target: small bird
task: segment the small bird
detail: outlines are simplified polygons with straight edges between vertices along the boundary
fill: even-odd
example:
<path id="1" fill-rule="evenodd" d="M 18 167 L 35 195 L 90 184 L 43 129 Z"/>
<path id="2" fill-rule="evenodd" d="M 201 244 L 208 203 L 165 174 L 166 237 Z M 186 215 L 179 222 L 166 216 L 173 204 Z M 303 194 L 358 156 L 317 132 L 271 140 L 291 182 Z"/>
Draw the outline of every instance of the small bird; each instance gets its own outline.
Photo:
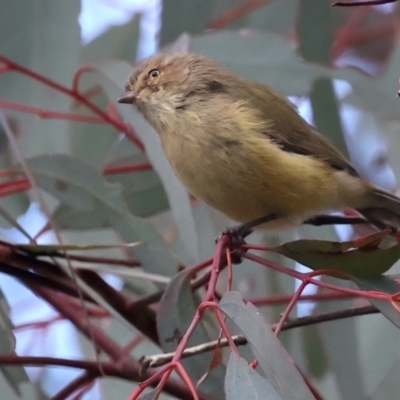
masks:
<path id="1" fill-rule="evenodd" d="M 376 187 L 363 180 L 349 162 L 332 144 L 301 117 L 291 102 L 268 86 L 238 76 L 214 61 L 197 54 L 189 53 L 159 54 L 140 63 L 131 74 L 125 87 L 125 93 L 117 102 L 132 104 L 139 110 L 159 134 L 164 152 L 176 175 L 192 194 L 237 222 L 264 229 L 283 229 L 306 223 L 318 225 L 335 221 L 335 217 L 326 214 L 351 208 L 356 210 L 369 222 L 381 229 L 388 227 L 395 232 L 400 226 L 400 198 Z"/>

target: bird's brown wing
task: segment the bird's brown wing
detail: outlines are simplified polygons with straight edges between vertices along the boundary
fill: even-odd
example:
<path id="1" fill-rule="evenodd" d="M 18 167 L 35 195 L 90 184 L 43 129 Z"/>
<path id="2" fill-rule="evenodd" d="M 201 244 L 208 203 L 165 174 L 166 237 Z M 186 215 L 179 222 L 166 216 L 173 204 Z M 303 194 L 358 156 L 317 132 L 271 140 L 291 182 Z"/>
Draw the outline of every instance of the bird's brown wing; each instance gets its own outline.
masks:
<path id="1" fill-rule="evenodd" d="M 324 161 L 334 168 L 346 171 L 353 176 L 358 176 L 358 174 L 343 154 L 327 139 L 319 133 L 302 118 L 292 104 L 284 97 L 263 84 L 245 80 L 241 86 L 240 91 L 243 98 L 249 99 L 265 118 L 273 121 L 273 128 L 264 133 L 285 151 L 291 152 L 302 155 L 311 156 Z"/>

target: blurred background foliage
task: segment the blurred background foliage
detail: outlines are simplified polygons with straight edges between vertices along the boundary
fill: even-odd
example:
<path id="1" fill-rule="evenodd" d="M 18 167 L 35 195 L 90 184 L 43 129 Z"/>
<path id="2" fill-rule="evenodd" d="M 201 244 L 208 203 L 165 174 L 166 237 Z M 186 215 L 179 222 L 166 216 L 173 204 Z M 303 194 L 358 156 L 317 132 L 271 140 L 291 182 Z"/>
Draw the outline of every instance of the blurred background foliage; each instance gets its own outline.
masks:
<path id="1" fill-rule="evenodd" d="M 95 114 L 73 98 L 19 73 L 7 72 L 0 73 L 0 107 L 5 113 L 13 134 L 12 141 L 0 127 L 0 170 L 13 172 L 2 176 L 0 215 L 3 235 L 21 241 L 11 229 L 17 219 L 34 236 L 46 223 L 46 217 L 38 227 L 20 217 L 38 201 L 39 189 L 52 221 L 64 243 L 78 244 L 111 243 L 144 241 L 145 245 L 129 250 L 112 249 L 92 251 L 97 256 L 132 257 L 142 263 L 141 271 L 157 275 L 158 279 L 119 275 L 107 264 L 99 272 L 106 272 L 112 284 L 134 298 L 164 289 L 167 281 L 178 273 L 180 266 L 192 266 L 211 257 L 214 250 L 214 239 L 230 222 L 202 203 L 194 202 L 173 174 L 164 157 L 156 134 L 136 111 L 116 103 L 133 63 L 152 52 L 151 41 L 164 48 L 195 51 L 216 60 L 242 76 L 268 84 L 292 99 L 302 114 L 349 156 L 362 176 L 385 189 L 395 191 L 397 174 L 400 170 L 399 139 L 400 102 L 396 100 L 400 67 L 400 45 L 398 33 L 400 8 L 397 3 L 380 7 L 333 8 L 329 0 L 171 0 L 144 2 L 132 0 L 91 0 L 94 16 L 97 4 L 117 9 L 129 16 L 123 25 L 110 27 L 91 41 L 83 41 L 79 17 L 85 2 L 77 0 L 0 0 L 0 54 L 25 67 L 70 88 L 77 70 L 85 65 L 78 81 L 79 93 L 86 95 L 99 108 L 128 122 L 145 147 L 144 153 L 116 128 L 106 123 L 90 123 L 44 118 L 9 107 L 11 102 L 41 109 L 91 116 Z M 395 399 L 399 394 L 400 338 L 398 329 L 380 315 L 371 315 L 283 332 L 281 339 L 298 366 L 325 399 Z M 37 303 L 21 313 L 21 298 L 15 295 L 15 283 L 5 278 L 1 283 L 1 352 L 17 349 L 18 354 L 61 354 L 73 342 L 79 352 L 93 356 L 93 346 L 80 335 L 57 331 L 64 338 L 62 342 L 51 336 L 45 347 L 29 346 L 29 341 L 47 333 L 34 331 L 22 335 L 15 329 L 16 343 L 10 339 L 11 326 L 38 319 Z M 62 388 L 66 380 L 48 369 L 39 374 L 19 367 L 1 367 L 0 380 L 4 399 L 49 398 Z M 245 261 L 235 269 L 234 287 L 248 299 L 293 293 L 296 284 L 293 279 Z M 177 295 L 162 303 L 157 314 L 158 332 L 163 350 L 173 350 L 167 339 L 177 326 L 183 331 L 193 316 L 198 299 L 188 288 L 188 282 L 174 277 Z M 253 234 L 250 242 L 276 244 L 300 237 L 345 240 L 363 232 L 331 228 L 305 228 L 276 235 Z M 85 399 L 129 398 L 133 384 L 106 378 L 85 394 Z M 14 146 L 23 156 L 39 188 L 7 195 L 5 188 L 25 171 Z M 320 302 L 316 305 L 299 303 L 298 315 L 328 312 L 365 303 L 359 300 Z M 122 323 L 109 319 L 101 326 L 118 344 L 125 345 L 135 337 Z M 204 392 L 223 398 L 223 366 L 215 370 L 202 386 Z M 201 377 L 211 361 L 210 355 L 186 361 L 185 365 L 196 380 Z M 153 170 L 107 175 L 102 174 L 106 167 L 149 163 Z M 216 337 L 216 322 L 211 319 L 193 341 L 202 342 Z M 270 323 L 276 322 L 285 306 L 259 308 Z M 132 351 L 134 356 L 161 351 L 146 341 Z M 293 268 L 301 268 L 281 256 L 268 255 L 272 260 Z M 45 240 L 54 242 L 55 236 L 48 233 Z M 390 273 L 400 272 L 397 264 Z"/>

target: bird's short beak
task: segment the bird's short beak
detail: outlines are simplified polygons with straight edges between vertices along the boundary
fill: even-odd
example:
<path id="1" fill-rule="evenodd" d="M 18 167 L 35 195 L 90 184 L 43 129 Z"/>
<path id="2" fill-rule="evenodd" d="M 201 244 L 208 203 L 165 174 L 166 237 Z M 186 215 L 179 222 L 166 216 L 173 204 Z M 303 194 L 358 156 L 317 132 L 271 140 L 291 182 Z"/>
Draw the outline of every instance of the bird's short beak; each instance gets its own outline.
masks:
<path id="1" fill-rule="evenodd" d="M 118 104 L 119 103 L 128 104 L 133 104 L 136 99 L 137 95 L 137 92 L 133 91 L 129 91 L 122 96 L 117 99 Z"/>

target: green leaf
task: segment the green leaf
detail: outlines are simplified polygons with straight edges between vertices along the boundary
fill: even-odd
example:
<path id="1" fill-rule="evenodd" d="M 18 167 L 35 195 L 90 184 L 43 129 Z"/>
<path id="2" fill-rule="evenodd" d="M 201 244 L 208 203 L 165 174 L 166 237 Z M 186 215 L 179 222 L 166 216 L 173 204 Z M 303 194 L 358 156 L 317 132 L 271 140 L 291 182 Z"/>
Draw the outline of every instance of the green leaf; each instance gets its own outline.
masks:
<path id="1" fill-rule="evenodd" d="M 98 218 L 107 220 L 124 240 L 129 243 L 143 241 L 145 245 L 135 248 L 135 254 L 148 272 L 161 273 L 165 275 L 172 275 L 176 271 L 177 261 L 172 255 L 161 237 L 150 223 L 140 218 L 131 216 L 123 199 L 120 185 L 106 183 L 100 171 L 81 161 L 65 155 L 45 155 L 27 161 L 40 187 L 71 207 L 90 212 L 97 205 L 99 213 Z"/>
<path id="2" fill-rule="evenodd" d="M 14 327 L 9 317 L 10 313 L 9 307 L 3 293 L 0 290 L 0 354 L 16 355 L 15 349 L 16 345 L 16 340 L 13 331 Z M 13 390 L 15 394 L 20 395 L 21 393 L 21 385 L 30 381 L 22 365 L 8 366 L 4 365 L 0 366 L 0 370 L 4 378 Z"/>
<path id="3" fill-rule="evenodd" d="M 347 318 L 349 319 L 339 320 L 314 326 L 323 342 L 325 354 L 329 363 L 329 373 L 333 372 L 335 385 L 337 385 L 337 393 L 341 393 L 344 399 L 365 398 L 365 378 L 362 363 L 360 359 L 362 356 L 360 347 L 360 343 L 363 339 L 362 337 L 365 332 L 359 331 L 359 319 L 355 318 Z M 344 301 L 317 302 L 316 306 L 315 315 L 329 313 L 354 307 L 354 300 Z M 354 284 L 348 281 L 342 283 L 342 287 L 354 289 Z M 323 277 L 324 281 L 335 285 L 334 279 L 329 277 Z"/>
<path id="4" fill-rule="evenodd" d="M 175 276 L 165 290 L 160 302 L 159 309 L 157 313 L 157 328 L 161 346 L 167 352 L 175 350 L 181 338 L 186 331 L 197 309 L 197 301 L 191 289 L 190 282 L 196 272 L 196 269 L 186 269 Z M 200 334 L 191 338 L 193 341 L 192 345 L 198 344 L 210 340 L 210 338 L 204 336 L 206 333 Z"/>
<path id="5" fill-rule="evenodd" d="M 162 183 L 157 173 L 153 170 L 145 171 L 120 174 L 106 176 L 107 181 L 114 183 L 119 183 L 123 188 L 123 197 L 131 213 L 136 216 L 143 217 L 147 217 L 166 210 L 169 208 L 169 203 Z M 147 156 L 138 153 L 137 155 L 121 159 L 110 165 L 123 165 L 148 162 Z"/>
<path id="6" fill-rule="evenodd" d="M 116 58 L 126 60 L 131 63 L 135 60 L 139 37 L 139 28 L 141 16 L 136 14 L 131 21 L 124 25 L 111 28 L 82 48 L 82 57 L 85 64 L 102 60 Z M 107 157 L 107 153 L 112 145 L 119 140 L 118 134 L 113 127 L 108 124 L 99 124 L 75 122 L 69 123 L 69 138 L 71 151 L 73 155 L 79 157 L 97 165 L 105 165 L 104 161 Z M 81 92 L 92 89 L 98 86 L 92 74 L 85 74 L 80 78 L 79 87 Z M 102 110 L 107 109 L 108 98 L 101 92 L 100 95 L 93 96 L 89 99 Z M 80 114 L 93 116 L 93 112 L 89 111 L 79 103 L 74 103 L 71 108 L 71 112 Z M 125 147 L 132 151 L 137 150 L 135 146 L 130 143 L 125 143 Z"/>
<path id="7" fill-rule="evenodd" d="M 107 215 L 102 213 L 102 207 L 101 203 L 96 201 L 92 210 L 84 211 L 65 204 L 61 204 L 57 207 L 52 216 L 53 220 L 57 226 L 61 229 L 83 230 L 107 228 L 111 228 L 112 224 Z"/>
<path id="8" fill-rule="evenodd" d="M 130 62 L 134 61 L 136 57 L 136 53 L 139 40 L 139 29 L 141 16 L 139 14 L 135 14 L 131 21 L 121 26 L 112 27 L 104 33 L 83 47 L 82 51 L 82 55 L 84 63 L 90 63 L 101 60 L 114 58 L 123 59 Z"/>
<path id="9" fill-rule="evenodd" d="M 199 33 L 204 31 L 212 16 L 213 6 L 213 0 L 192 1 L 182 0 L 164 0 L 162 7 L 162 16 L 160 38 L 161 46 L 174 41 L 182 32 Z"/>
<path id="10" fill-rule="evenodd" d="M 330 139 L 343 154 L 347 155 L 347 148 L 342 127 L 341 119 L 332 81 L 331 79 L 323 78 L 319 78 L 314 81 L 311 93 L 310 94 L 310 98 L 313 114 L 314 125 L 318 130 Z"/>
<path id="11" fill-rule="evenodd" d="M 312 83 L 317 77 L 329 75 L 329 68 L 303 62 L 295 52 L 295 47 L 280 36 L 266 32 L 248 32 L 244 33 L 233 31 L 220 31 L 214 33 L 193 37 L 191 41 L 191 50 L 204 55 L 224 65 L 234 72 L 246 78 L 258 81 L 269 85 L 285 95 L 303 95 L 309 91 Z M 237 58 L 237 54 L 242 55 Z"/>
<path id="12" fill-rule="evenodd" d="M 379 385 L 375 390 L 373 394 L 367 400 L 392 400 L 398 398 L 400 391 L 400 382 L 399 378 L 400 374 L 400 359 L 392 367 Z"/>
<path id="13" fill-rule="evenodd" d="M 301 240 L 290 242 L 271 249 L 314 270 L 329 270 L 343 272 L 351 276 L 362 278 L 369 278 L 378 276 L 389 270 L 400 257 L 400 245 L 397 244 L 387 248 L 383 248 L 377 247 L 388 233 L 384 231 L 373 234 L 357 240 L 346 242 L 334 242 L 318 240 Z"/>
<path id="14" fill-rule="evenodd" d="M 12 2 L 5 2 L 2 6 L 2 13 L 7 16 L 7 25 L 3 20 L 1 29 L 5 29 L 0 41 L 0 53 L 5 55 L 22 64 L 23 66 L 65 85 L 69 85 L 72 80 L 73 75 L 80 63 L 81 41 L 78 20 L 80 9 L 80 0 L 63 1 L 43 0 L 33 0 L 28 3 L 23 0 L 17 0 Z M 20 74 L 3 73 L 0 78 L 0 85 L 2 89 L 2 98 L 30 105 L 47 110 L 68 110 L 71 100 L 68 96 L 46 86 Z M 20 144 L 24 154 L 28 157 L 45 152 L 65 151 L 68 147 L 68 125 L 65 121 L 51 120 L 44 120 L 32 115 L 18 113 L 18 119 L 26 128 L 26 132 L 20 138 Z"/>
<path id="15" fill-rule="evenodd" d="M 191 50 L 204 55 L 224 65 L 234 72 L 246 78 L 258 81 L 269 85 L 283 94 L 288 95 L 304 95 L 310 92 L 313 82 L 319 78 L 341 79 L 348 82 L 355 92 L 344 100 L 385 117 L 392 119 L 398 119 L 400 114 L 400 102 L 395 100 L 397 76 L 391 80 L 391 88 L 388 88 L 386 83 L 381 85 L 379 80 L 375 80 L 368 77 L 363 73 L 353 68 L 344 68 L 336 69 L 304 61 L 298 56 L 292 43 L 273 33 L 263 32 L 218 31 L 194 37 L 191 41 Z M 399 65 L 400 55 L 400 50 L 398 50 L 398 57 L 393 61 L 393 65 Z M 236 56 L 241 53 L 241 57 Z M 353 100 L 357 98 L 357 103 Z"/>
<path id="16" fill-rule="evenodd" d="M 299 10 L 297 28 L 297 33 L 299 37 L 299 52 L 306 60 L 326 65 L 329 65 L 331 60 L 331 47 L 334 40 L 333 27 L 333 14 L 334 10 L 328 2 L 317 0 L 299 0 Z"/>
<path id="17" fill-rule="evenodd" d="M 305 327 L 296 333 L 301 342 L 304 349 L 305 356 L 306 360 L 306 369 L 314 378 L 321 379 L 328 372 L 329 368 L 327 350 L 323 344 L 320 332 L 316 326 L 309 326 Z"/>
<path id="18" fill-rule="evenodd" d="M 353 277 L 352 279 L 357 286 L 364 291 L 383 292 L 381 293 L 395 294 L 400 292 L 400 285 L 397 281 L 400 275 L 386 275 L 369 279 L 362 279 Z M 390 301 L 385 301 L 370 299 L 368 299 L 384 316 L 396 326 L 400 329 L 400 315 L 398 311 L 394 308 Z"/>
<path id="19" fill-rule="evenodd" d="M 269 380 L 270 383 L 282 399 L 290 399 L 294 400 L 307 399 L 314 399 L 296 367 L 281 343 L 274 335 L 271 328 L 264 319 L 256 308 L 250 303 L 245 304 L 241 295 L 236 292 L 228 292 L 222 298 L 219 304 L 220 309 L 242 330 L 249 343 L 262 371 L 262 375 Z"/>
<path id="20" fill-rule="evenodd" d="M 160 395 L 160 390 L 158 389 L 152 389 L 152 390 L 140 395 L 138 398 L 138 400 L 158 400 Z"/>
<path id="21" fill-rule="evenodd" d="M 227 367 L 227 371 L 224 384 L 225 388 L 226 398 L 228 400 L 242 400 L 246 398 L 257 400 L 275 400 L 284 399 L 276 391 L 269 381 L 257 373 L 254 369 L 250 368 L 246 361 L 235 354 L 231 353 Z"/>

